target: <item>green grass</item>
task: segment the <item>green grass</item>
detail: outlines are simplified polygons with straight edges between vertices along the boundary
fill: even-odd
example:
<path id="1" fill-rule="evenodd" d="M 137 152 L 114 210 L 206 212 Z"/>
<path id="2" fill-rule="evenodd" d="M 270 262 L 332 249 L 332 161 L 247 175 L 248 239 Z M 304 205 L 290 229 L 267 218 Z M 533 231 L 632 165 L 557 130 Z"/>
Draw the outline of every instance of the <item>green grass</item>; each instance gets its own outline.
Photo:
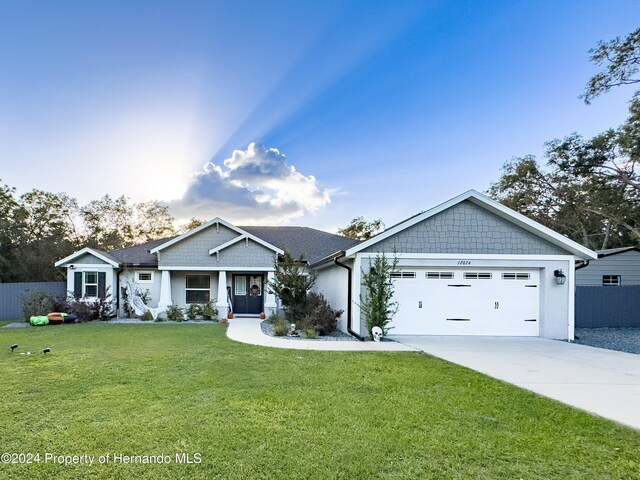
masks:
<path id="1" fill-rule="evenodd" d="M 454 365 L 417 353 L 313 352 L 270 349 L 236 343 L 226 338 L 224 325 L 117 325 L 93 323 L 0 331 L 0 445 L 3 452 L 40 453 L 40 464 L 0 466 L 0 478 L 146 478 L 187 479 L 294 478 L 519 479 L 640 479 L 640 433 Z M 44 463 L 44 452 L 67 455 L 105 455 L 171 455 L 171 465 L 113 464 L 64 466 Z M 18 342 L 21 351 L 52 347 L 52 354 L 29 357 L 9 352 L 8 345 Z M 202 463 L 189 465 L 175 463 L 175 453 L 201 454 Z"/>

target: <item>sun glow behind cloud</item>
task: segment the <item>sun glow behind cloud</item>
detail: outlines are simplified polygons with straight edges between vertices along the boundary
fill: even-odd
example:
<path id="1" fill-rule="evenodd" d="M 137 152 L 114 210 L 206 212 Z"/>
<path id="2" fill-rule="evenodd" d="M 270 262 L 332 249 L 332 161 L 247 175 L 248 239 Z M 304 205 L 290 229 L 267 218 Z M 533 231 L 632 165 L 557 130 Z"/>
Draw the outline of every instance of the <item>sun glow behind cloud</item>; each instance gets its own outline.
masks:
<path id="1" fill-rule="evenodd" d="M 207 163 L 202 170 L 194 175 L 183 197 L 170 203 L 171 211 L 181 218 L 187 218 L 195 212 L 208 218 L 216 216 L 220 216 L 235 222 L 245 222 L 259 224 L 287 224 L 293 219 L 308 213 L 314 213 L 330 202 L 330 194 L 328 190 L 321 191 L 315 177 L 298 172 L 294 166 L 289 164 L 285 156 L 277 148 L 266 148 L 258 143 L 251 143 L 246 150 L 235 150 L 222 166 L 212 163 Z"/>

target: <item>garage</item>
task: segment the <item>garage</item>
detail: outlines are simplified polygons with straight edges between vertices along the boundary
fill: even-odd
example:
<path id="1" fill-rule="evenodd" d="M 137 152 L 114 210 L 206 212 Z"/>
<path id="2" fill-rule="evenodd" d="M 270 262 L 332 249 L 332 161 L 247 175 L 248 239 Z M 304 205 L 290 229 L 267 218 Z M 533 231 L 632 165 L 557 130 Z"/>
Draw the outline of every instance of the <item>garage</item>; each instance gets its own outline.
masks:
<path id="1" fill-rule="evenodd" d="M 381 259 L 393 265 L 391 281 L 394 285 L 394 298 L 399 308 L 388 324 L 391 335 L 439 335 L 533 337 L 569 340 L 574 339 L 574 270 L 576 262 L 597 259 L 595 252 L 475 191 L 471 190 L 429 209 L 408 218 L 372 237 L 311 265 L 319 274 L 319 283 L 327 288 L 346 280 L 347 295 L 328 299 L 345 311 L 342 327 L 346 332 L 371 338 L 371 326 L 380 319 L 369 315 L 360 305 L 371 293 L 366 282 L 367 276 Z"/>
<path id="2" fill-rule="evenodd" d="M 539 336 L 540 299 L 539 270 L 510 268 L 493 269 L 437 267 L 423 268 L 403 268 L 391 274 L 399 307 L 392 323 L 393 334 L 438 335 Z"/>

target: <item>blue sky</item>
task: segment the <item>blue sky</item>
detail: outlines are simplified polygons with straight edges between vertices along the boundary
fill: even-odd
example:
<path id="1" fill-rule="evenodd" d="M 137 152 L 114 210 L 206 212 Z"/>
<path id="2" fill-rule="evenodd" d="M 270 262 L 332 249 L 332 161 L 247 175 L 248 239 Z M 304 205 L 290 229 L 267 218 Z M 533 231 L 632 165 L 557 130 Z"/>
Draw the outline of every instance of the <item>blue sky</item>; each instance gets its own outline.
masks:
<path id="1" fill-rule="evenodd" d="M 541 154 L 544 142 L 575 131 L 589 136 L 624 122 L 630 90 L 618 89 L 586 106 L 578 97 L 596 67 L 589 63 L 587 51 L 599 41 L 625 35 L 639 26 L 640 6 L 637 1 L 385 1 L 196 2 L 134 1 L 5 1 L 0 1 L 0 179 L 22 193 L 34 188 L 66 192 L 84 202 L 106 194 L 131 196 L 136 201 L 159 199 L 168 202 L 178 217 L 222 217 L 235 223 L 296 224 L 334 230 L 359 214 L 369 219 L 380 217 L 389 225 L 471 188 L 483 191 L 499 177 L 501 165 L 515 155 Z"/>

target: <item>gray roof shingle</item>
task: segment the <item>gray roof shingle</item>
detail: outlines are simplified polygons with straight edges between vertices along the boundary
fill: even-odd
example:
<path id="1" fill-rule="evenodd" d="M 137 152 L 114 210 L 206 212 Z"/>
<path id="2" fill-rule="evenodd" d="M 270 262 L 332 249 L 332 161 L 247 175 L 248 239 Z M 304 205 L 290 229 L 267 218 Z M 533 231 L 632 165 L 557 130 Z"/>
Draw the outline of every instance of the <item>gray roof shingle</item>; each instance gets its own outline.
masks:
<path id="1" fill-rule="evenodd" d="M 623 247 L 601 250 L 596 250 L 597 255 L 598 253 L 599 258 L 617 254 L 626 252 L 631 251 L 640 251 L 640 247 L 634 246 L 630 246 L 628 247 Z"/>
<path id="2" fill-rule="evenodd" d="M 157 266 L 157 256 L 148 252 L 150 250 L 170 240 L 175 237 L 168 238 L 155 240 L 134 246 L 111 251 L 109 255 L 124 266 L 144 266 L 153 267 Z"/>
<path id="3" fill-rule="evenodd" d="M 241 229 L 281 249 L 290 252 L 296 259 L 302 254 L 307 262 L 310 264 L 314 263 L 334 253 L 351 247 L 361 242 L 350 238 L 307 227 L 285 226 L 242 226 Z"/>
<path id="4" fill-rule="evenodd" d="M 290 252 L 296 259 L 302 254 L 307 262 L 311 264 L 339 251 L 347 249 L 361 242 L 356 240 L 307 227 L 282 226 L 247 226 L 239 228 L 281 249 Z M 170 240 L 174 237 L 151 241 L 146 243 L 109 252 L 99 252 L 125 266 L 134 266 L 153 267 L 157 266 L 157 257 L 148 251 Z"/>

